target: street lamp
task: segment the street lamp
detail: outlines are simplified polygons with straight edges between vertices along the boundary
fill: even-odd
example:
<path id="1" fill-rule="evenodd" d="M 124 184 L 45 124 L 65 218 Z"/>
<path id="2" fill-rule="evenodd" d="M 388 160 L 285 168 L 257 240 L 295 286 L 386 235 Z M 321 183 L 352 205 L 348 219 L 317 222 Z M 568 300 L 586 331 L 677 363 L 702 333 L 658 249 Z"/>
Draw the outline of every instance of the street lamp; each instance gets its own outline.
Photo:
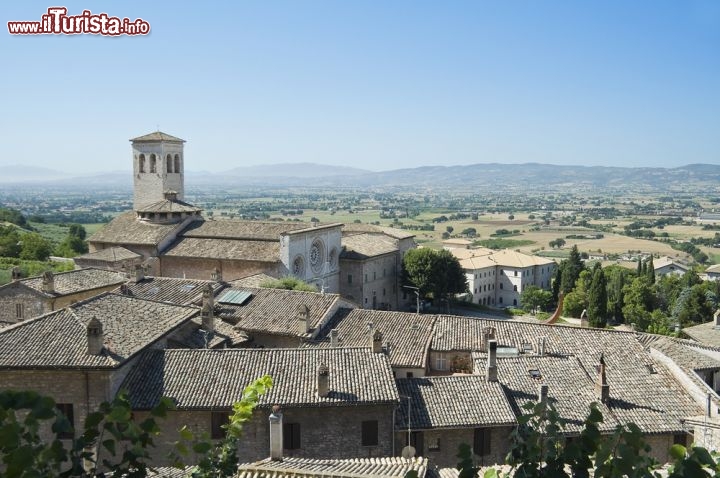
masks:
<path id="1" fill-rule="evenodd" d="M 420 310 L 420 297 L 419 288 L 417 287 L 412 286 L 404 285 L 403 288 L 410 289 L 415 293 L 416 297 L 416 312 L 419 316 Z"/>

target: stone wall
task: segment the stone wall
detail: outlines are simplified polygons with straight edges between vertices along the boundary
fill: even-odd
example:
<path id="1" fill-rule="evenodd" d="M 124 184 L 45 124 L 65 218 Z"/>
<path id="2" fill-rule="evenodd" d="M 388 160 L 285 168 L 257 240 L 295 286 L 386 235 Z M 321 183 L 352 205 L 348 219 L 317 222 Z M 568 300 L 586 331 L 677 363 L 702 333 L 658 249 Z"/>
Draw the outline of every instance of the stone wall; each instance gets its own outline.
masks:
<path id="1" fill-rule="evenodd" d="M 14 322 L 31 318 L 42 314 L 51 311 L 51 302 L 49 298 L 44 298 L 41 294 L 19 282 L 13 282 L 0 288 L 0 321 L 7 322 Z M 23 317 L 18 317 L 18 305 L 20 305 L 20 313 Z"/>
<path id="2" fill-rule="evenodd" d="M 290 408 L 283 410 L 283 420 L 285 424 L 296 423 L 300 424 L 300 448 L 295 450 L 284 450 L 284 455 L 322 459 L 333 458 L 351 458 L 391 456 L 393 452 L 393 432 L 392 427 L 394 405 L 370 406 L 320 407 L 296 409 Z M 156 440 L 157 448 L 152 452 L 154 465 L 170 464 L 166 457 L 167 453 L 172 450 L 172 442 L 179 439 L 177 430 L 185 425 L 196 433 L 211 433 L 211 411 L 170 411 L 167 419 L 161 422 L 161 436 Z M 269 457 L 269 409 L 260 409 L 255 411 L 250 422 L 245 424 L 238 451 L 240 462 L 251 462 Z M 361 422 L 368 420 L 378 420 L 378 446 L 367 447 L 361 446 Z M 134 412 L 135 419 L 141 421 L 148 417 L 149 412 Z"/>
<path id="3" fill-rule="evenodd" d="M 442 468 L 456 466 L 458 461 L 457 455 L 460 445 L 464 443 L 473 447 L 475 428 L 466 428 L 462 429 L 447 429 L 427 430 L 416 433 L 422 433 L 423 450 L 416 449 L 416 455 L 429 458 L 429 468 L 437 467 Z M 490 428 L 490 454 L 482 456 L 475 455 L 475 463 L 481 466 L 487 466 L 502 463 L 509 449 L 510 444 L 509 437 L 514 427 L 500 427 Z M 395 445 L 396 455 L 400 455 L 402 449 L 407 443 L 407 432 L 398 430 L 395 432 L 396 441 Z"/>
<path id="4" fill-rule="evenodd" d="M 216 268 L 220 270 L 224 281 L 229 281 L 260 273 L 266 273 L 273 276 L 277 275 L 277 271 L 282 264 L 277 263 L 235 260 L 228 260 L 178 257 L 170 256 L 160 256 L 160 276 L 169 277 L 210 280 L 212 274 Z"/>

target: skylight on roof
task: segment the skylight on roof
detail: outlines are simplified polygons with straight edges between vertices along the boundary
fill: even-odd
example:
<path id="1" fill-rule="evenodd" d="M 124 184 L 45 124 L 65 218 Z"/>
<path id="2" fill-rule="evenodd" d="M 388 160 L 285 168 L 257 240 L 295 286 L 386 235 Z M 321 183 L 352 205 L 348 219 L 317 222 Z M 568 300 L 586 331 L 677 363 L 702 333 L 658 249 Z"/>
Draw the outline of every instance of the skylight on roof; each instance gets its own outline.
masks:
<path id="1" fill-rule="evenodd" d="M 188 292 L 193 290 L 196 286 L 192 284 L 185 284 L 185 285 L 180 286 L 181 290 Z"/>
<path id="2" fill-rule="evenodd" d="M 222 304 L 238 305 L 239 306 L 243 305 L 252 296 L 252 292 L 241 290 L 229 290 L 218 298 L 218 302 Z"/>
<path id="3" fill-rule="evenodd" d="M 531 378 L 535 379 L 539 379 L 541 378 L 541 374 L 539 370 L 537 369 L 529 369 L 528 372 Z"/>

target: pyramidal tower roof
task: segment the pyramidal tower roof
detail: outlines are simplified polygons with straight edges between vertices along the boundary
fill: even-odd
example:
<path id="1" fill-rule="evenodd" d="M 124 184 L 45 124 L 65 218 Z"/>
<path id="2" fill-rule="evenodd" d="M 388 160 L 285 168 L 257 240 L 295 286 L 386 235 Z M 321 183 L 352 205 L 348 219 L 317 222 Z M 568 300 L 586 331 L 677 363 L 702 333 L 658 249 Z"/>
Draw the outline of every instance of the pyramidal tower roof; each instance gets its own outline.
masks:
<path id="1" fill-rule="evenodd" d="M 158 131 L 152 133 L 130 139 L 131 142 L 154 142 L 158 141 L 175 142 L 179 142 L 183 143 L 186 141 L 184 140 L 162 132 Z"/>

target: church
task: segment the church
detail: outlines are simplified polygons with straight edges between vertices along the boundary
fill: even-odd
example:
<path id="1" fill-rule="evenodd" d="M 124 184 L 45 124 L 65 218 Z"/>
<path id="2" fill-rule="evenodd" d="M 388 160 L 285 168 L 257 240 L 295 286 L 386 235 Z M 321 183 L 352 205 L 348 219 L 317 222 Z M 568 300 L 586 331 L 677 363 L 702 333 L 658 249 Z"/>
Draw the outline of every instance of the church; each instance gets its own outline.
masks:
<path id="1" fill-rule="evenodd" d="M 218 278 L 228 281 L 262 273 L 274 277 L 293 276 L 315 285 L 324 292 L 337 293 L 340 289 L 339 280 L 342 228 L 340 223 L 325 224 L 272 221 L 215 220 L 203 217 L 201 209 L 184 201 L 184 140 L 159 131 L 131 139 L 133 166 L 133 210 L 121 214 L 88 239 L 90 252 L 76 259 L 77 266 L 90 264 L 112 268 L 126 267 L 130 264 L 144 267 L 148 275 L 202 279 Z"/>

